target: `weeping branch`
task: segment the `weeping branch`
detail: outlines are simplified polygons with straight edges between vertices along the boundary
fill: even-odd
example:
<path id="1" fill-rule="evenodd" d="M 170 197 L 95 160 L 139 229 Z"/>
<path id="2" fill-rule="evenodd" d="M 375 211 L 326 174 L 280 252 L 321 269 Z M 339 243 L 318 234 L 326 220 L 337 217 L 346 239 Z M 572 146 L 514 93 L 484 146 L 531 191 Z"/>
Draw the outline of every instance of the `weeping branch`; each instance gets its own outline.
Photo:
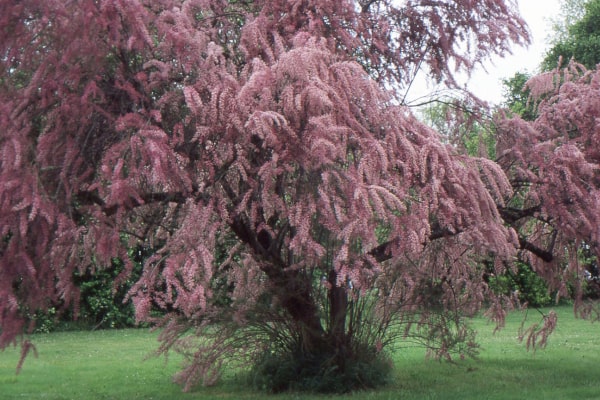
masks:
<path id="1" fill-rule="evenodd" d="M 180 192 L 152 192 L 139 194 L 137 198 L 131 197 L 126 201 L 116 204 L 109 205 L 100 197 L 96 191 L 79 191 L 75 197 L 77 203 L 81 205 L 96 205 L 100 207 L 105 215 L 110 216 L 115 215 L 120 208 L 130 210 L 146 204 L 163 203 L 169 203 L 169 202 L 182 204 L 191 197 L 187 194 Z"/>
<path id="2" fill-rule="evenodd" d="M 547 250 L 542 249 L 528 241 L 520 235 L 519 240 L 520 249 L 529 251 L 530 252 L 542 260 L 548 263 L 554 261 L 554 256 L 552 252 Z"/>
<path id="3" fill-rule="evenodd" d="M 507 224 L 512 226 L 517 222 L 525 218 L 532 218 L 541 211 L 541 205 L 537 205 L 526 209 L 498 207 L 500 215 Z M 523 236 L 519 235 L 519 249 L 528 251 L 545 262 L 551 262 L 555 259 L 552 251 L 554 246 L 552 242 L 548 250 L 543 249 L 530 242 Z"/>
<path id="4" fill-rule="evenodd" d="M 367 254 L 375 258 L 376 262 L 383 262 L 388 260 L 392 258 L 391 249 L 394 245 L 398 244 L 401 239 L 397 237 L 389 241 L 385 242 L 370 250 Z M 429 241 L 431 241 L 445 237 L 450 237 L 458 234 L 462 232 L 461 230 L 452 230 L 447 227 L 442 227 L 438 225 L 431 226 L 431 233 L 429 237 Z"/>
<path id="5" fill-rule="evenodd" d="M 524 218 L 533 217 L 537 213 L 541 211 L 541 205 L 537 205 L 532 207 L 524 209 L 512 208 L 508 207 L 506 208 L 502 207 L 498 207 L 498 210 L 503 220 L 510 225 Z"/>

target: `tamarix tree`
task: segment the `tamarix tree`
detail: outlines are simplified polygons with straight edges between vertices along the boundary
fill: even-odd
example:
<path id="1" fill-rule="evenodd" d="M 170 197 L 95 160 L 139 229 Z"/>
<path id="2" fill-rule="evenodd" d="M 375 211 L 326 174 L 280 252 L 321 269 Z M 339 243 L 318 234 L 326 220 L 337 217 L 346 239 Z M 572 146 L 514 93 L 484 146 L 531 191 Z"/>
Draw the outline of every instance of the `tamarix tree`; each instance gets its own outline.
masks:
<path id="1" fill-rule="evenodd" d="M 181 352 L 188 362 L 177 378 L 187 388 L 216 381 L 223 361 L 250 362 L 260 385 L 274 391 L 288 388 L 343 391 L 380 384 L 388 366 L 384 349 L 400 336 L 422 339 L 436 356 L 470 355 L 477 347 L 462 318 L 485 309 L 499 323 L 513 300 L 491 290 L 488 277 L 511 269 L 519 251 L 541 258 L 539 273 L 563 265 L 561 256 L 577 261 L 570 244 L 584 239 L 598 255 L 598 158 L 584 147 L 597 147 L 597 132 L 570 146 L 571 136 L 547 136 L 548 129 L 595 129 L 595 119 L 580 127 L 551 119 L 563 114 L 550 112 L 543 122 L 505 121 L 498 162 L 463 155 L 414 118 L 399 99 L 419 70 L 450 86 L 457 86 L 454 75 L 529 39 L 513 3 L 504 0 L 406 1 L 297 0 L 293 1 L 175 0 L 7 0 L 0 2 L 0 230 L 0 347 L 21 341 L 24 355 L 31 346 L 26 339 L 31 314 L 53 307 L 76 310 L 79 299 L 73 276 L 100 270 L 117 258 L 127 265 L 116 283 L 126 280 L 134 267 L 127 250 L 143 247 L 147 253 L 141 277 L 130 291 L 138 319 L 162 327 L 160 352 Z M 594 73 L 576 83 L 595 87 Z M 540 331 L 543 340 L 554 322 L 550 317 Z M 514 182 L 525 182 L 515 193 Z"/>

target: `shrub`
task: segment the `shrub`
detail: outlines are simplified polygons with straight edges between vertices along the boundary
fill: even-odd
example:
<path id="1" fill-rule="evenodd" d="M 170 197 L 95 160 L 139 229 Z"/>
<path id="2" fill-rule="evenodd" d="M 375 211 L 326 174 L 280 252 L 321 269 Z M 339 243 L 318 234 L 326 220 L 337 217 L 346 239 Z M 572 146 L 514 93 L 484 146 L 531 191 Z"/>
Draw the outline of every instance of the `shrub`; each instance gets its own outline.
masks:
<path id="1" fill-rule="evenodd" d="M 281 349 L 271 349 L 264 354 L 251 371 L 250 375 L 251 383 L 256 389 L 276 393 L 286 391 L 304 391 L 322 393 L 343 393 L 355 390 L 368 389 L 379 387 L 388 383 L 392 369 L 392 363 L 389 357 L 376 349 L 366 347 L 351 355 L 347 355 L 342 366 L 336 361 L 340 355 L 326 349 L 308 352 L 298 347 L 293 353 L 281 351 Z"/>
<path id="2" fill-rule="evenodd" d="M 131 327 L 135 325 L 135 312 L 132 304 L 130 300 L 125 301 L 127 292 L 135 281 L 131 279 L 125 281 L 122 285 L 115 287 L 115 280 L 123 269 L 123 264 L 121 260 L 114 260 L 112 264 L 109 268 L 99 270 L 92 273 L 90 272 L 77 276 L 76 281 L 81 291 L 81 305 L 79 318 L 82 323 L 93 329 L 104 328 L 120 328 Z"/>
<path id="3" fill-rule="evenodd" d="M 145 253 L 143 249 L 131 249 L 129 253 L 135 265 L 134 270 L 127 280 L 116 286 L 115 281 L 124 268 L 123 260 L 114 259 L 109 267 L 74 274 L 74 281 L 80 292 L 79 312 L 76 319 L 72 309 L 62 312 L 57 312 L 57 308 L 63 308 L 58 304 L 51 304 L 45 312 L 40 310 L 28 313 L 30 319 L 35 321 L 35 333 L 45 333 L 56 331 L 123 328 L 136 326 L 134 306 L 130 300 L 126 300 L 128 291 L 141 274 L 142 262 Z"/>

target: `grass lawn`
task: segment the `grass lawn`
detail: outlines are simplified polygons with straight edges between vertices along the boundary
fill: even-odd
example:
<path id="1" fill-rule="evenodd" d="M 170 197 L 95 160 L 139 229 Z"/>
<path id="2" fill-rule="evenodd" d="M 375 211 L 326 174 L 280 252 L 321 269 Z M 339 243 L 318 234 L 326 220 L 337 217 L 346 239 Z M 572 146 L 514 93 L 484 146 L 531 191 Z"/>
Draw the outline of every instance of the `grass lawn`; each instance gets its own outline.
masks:
<path id="1" fill-rule="evenodd" d="M 422 349 L 411 347 L 400 348 L 395 355 L 395 381 L 387 387 L 376 391 L 356 393 L 344 396 L 318 396 L 299 394 L 273 395 L 268 399 L 318 399 L 322 398 L 359 399 L 600 399 L 600 325 L 574 319 L 570 307 L 560 307 L 558 328 L 550 339 L 548 347 L 535 353 L 529 352 L 515 339 L 522 314 L 510 314 L 504 330 L 492 336 L 493 326 L 481 318 L 474 321 L 483 349 L 479 360 L 462 361 L 456 364 L 426 360 Z M 156 334 L 140 329 L 90 332 L 70 332 L 34 335 L 34 340 L 40 357 L 28 357 L 20 375 L 15 376 L 15 368 L 18 358 L 18 350 L 11 348 L 0 354 L 0 399 L 218 399 L 264 399 L 264 393 L 250 391 L 244 385 L 243 379 L 231 373 L 216 387 L 200 388 L 191 393 L 182 393 L 180 387 L 171 382 L 171 376 L 179 367 L 175 356 L 167 364 L 163 358 L 145 358 L 156 346 Z M 535 312 L 530 312 L 531 320 L 538 321 Z"/>

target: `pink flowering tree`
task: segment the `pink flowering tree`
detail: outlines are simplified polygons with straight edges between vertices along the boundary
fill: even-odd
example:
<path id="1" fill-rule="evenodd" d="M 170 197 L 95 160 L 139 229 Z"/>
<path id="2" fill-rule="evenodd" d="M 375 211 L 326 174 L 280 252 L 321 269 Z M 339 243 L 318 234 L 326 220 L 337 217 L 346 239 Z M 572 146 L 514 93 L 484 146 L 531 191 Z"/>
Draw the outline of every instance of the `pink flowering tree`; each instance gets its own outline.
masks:
<path id="1" fill-rule="evenodd" d="M 567 66 L 553 70 L 532 78 L 527 82 L 526 87 L 536 108 L 537 116 L 534 121 L 527 122 L 518 117 L 502 119 L 498 125 L 497 161 L 506 173 L 513 188 L 513 196 L 506 207 L 500 209 L 501 216 L 518 234 L 522 251 L 520 255 L 548 284 L 550 289 L 563 297 L 576 296 L 577 306 L 581 306 L 582 284 L 587 273 L 581 251 L 596 258 L 600 255 L 600 182 L 599 178 L 600 162 L 598 120 L 599 90 L 600 76 L 597 70 L 586 70 L 583 66 L 572 63 Z M 592 312 L 598 316 L 592 304 L 576 308 L 586 317 Z"/>
<path id="2" fill-rule="evenodd" d="M 272 1 L 196 0 L 10 1 L 0 3 L 0 203 L 0 348 L 21 341 L 24 355 L 31 346 L 23 337 L 31 328 L 29 315 L 52 306 L 77 310 L 78 293 L 72 276 L 104 268 L 117 257 L 127 265 L 117 282 L 126 280 L 133 267 L 126 250 L 142 245 L 151 255 L 145 262 L 142 276 L 130 291 L 138 319 L 162 327 L 160 352 L 179 351 L 188 362 L 177 378 L 186 387 L 216 381 L 223 361 L 250 361 L 262 376 L 272 376 L 270 368 L 291 358 L 297 361 L 289 370 L 299 388 L 316 376 L 334 373 L 342 391 L 376 383 L 362 375 L 363 365 L 384 365 L 385 348 L 401 335 L 421 339 L 437 357 L 471 354 L 476 346 L 462 318 L 484 309 L 499 323 L 513 300 L 492 292 L 487 283 L 490 274 L 504 272 L 520 250 L 558 267 L 569 247 L 559 245 L 578 239 L 597 246 L 597 199 L 586 197 L 598 184 L 588 141 L 561 148 L 559 137 L 547 138 L 552 112 L 541 122 L 504 121 L 501 162 L 461 155 L 402 106 L 401 97 L 419 70 L 455 88 L 454 75 L 528 40 L 526 30 L 511 1 L 499 0 L 452 1 L 322 0 Z M 544 247 L 552 233 L 540 226 L 550 220 L 560 232 L 553 247 Z M 564 179 L 556 184 L 546 173 L 548 156 Z M 592 85 L 594 74 L 589 74 L 569 85 Z M 513 188 L 523 178 L 529 179 L 531 190 Z M 550 279 L 554 270 L 541 263 L 539 271 Z M 270 385 L 272 390 L 287 390 L 291 383 Z M 558 186 L 570 195 L 556 196 Z M 528 160 L 532 148 L 540 158 Z"/>

